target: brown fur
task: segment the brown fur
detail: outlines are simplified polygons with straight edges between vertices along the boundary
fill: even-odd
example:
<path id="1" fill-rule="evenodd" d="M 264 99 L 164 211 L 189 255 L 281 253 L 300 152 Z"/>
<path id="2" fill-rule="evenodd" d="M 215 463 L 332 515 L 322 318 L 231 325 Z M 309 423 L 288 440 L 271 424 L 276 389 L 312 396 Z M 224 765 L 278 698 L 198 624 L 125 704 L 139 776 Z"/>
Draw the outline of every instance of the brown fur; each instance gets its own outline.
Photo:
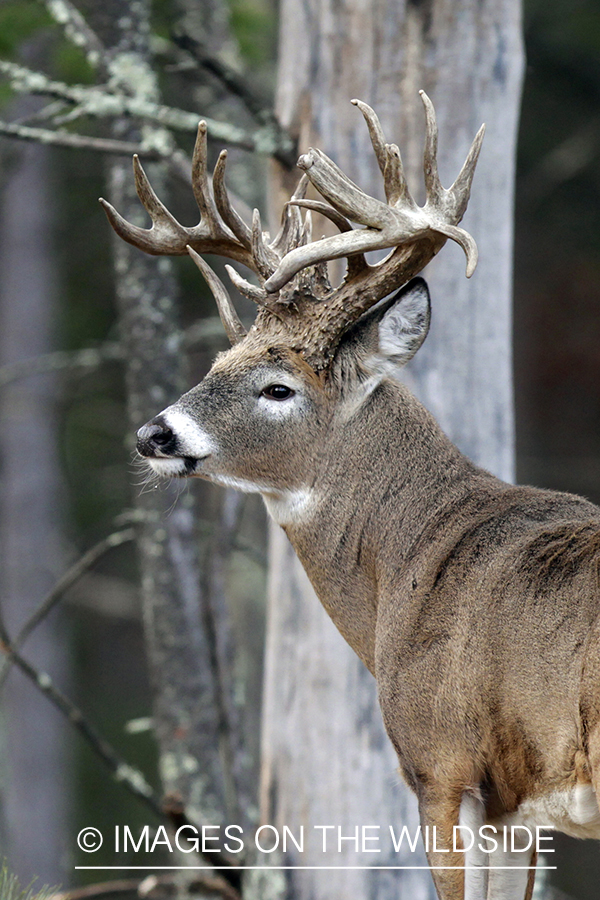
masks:
<path id="1" fill-rule="evenodd" d="M 600 509 L 580 497 L 506 484 L 464 458 L 406 387 L 389 377 L 369 386 L 383 310 L 349 332 L 329 372 L 316 372 L 292 349 L 256 332 L 218 359 L 206 379 L 171 408 L 188 416 L 215 440 L 218 450 L 200 459 L 194 474 L 217 480 L 221 474 L 258 483 L 268 503 L 290 491 L 306 491 L 311 501 L 302 513 L 290 512 L 283 525 L 321 600 L 339 630 L 376 677 L 383 718 L 406 781 L 417 794 L 423 825 L 435 825 L 442 840 L 450 842 L 464 796 L 482 797 L 486 822 L 504 822 L 525 803 L 590 782 L 600 789 L 600 601 L 598 568 L 600 561 Z M 280 420 L 278 406 L 264 408 L 263 384 L 292 380 L 299 405 Z M 449 868 L 432 872 L 441 900 L 463 900 L 464 872 Z M 464 865 L 464 855 L 431 853 L 431 865 Z"/>

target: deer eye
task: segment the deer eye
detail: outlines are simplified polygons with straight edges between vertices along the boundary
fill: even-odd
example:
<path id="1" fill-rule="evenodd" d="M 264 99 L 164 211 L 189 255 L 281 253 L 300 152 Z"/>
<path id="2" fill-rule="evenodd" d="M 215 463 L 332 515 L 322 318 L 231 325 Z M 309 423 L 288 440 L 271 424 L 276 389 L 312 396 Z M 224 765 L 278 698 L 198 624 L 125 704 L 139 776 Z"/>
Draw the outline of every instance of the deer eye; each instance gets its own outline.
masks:
<path id="1" fill-rule="evenodd" d="M 293 389 L 281 384 L 272 384 L 262 390 L 262 395 L 270 399 L 279 401 L 287 399 L 294 396 L 295 392 Z"/>

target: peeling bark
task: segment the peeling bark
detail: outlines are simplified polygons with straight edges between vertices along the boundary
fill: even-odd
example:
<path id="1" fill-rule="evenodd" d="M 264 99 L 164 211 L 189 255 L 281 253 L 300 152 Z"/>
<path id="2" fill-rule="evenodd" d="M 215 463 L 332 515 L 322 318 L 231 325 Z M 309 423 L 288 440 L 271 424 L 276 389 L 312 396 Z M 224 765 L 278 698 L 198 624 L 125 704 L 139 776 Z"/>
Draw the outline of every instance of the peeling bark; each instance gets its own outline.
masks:
<path id="1" fill-rule="evenodd" d="M 376 108 L 388 140 L 400 145 L 411 190 L 422 203 L 422 142 L 424 119 L 418 89 L 425 89 L 435 104 L 440 128 L 439 157 L 442 182 L 446 185 L 458 172 L 471 141 L 482 121 L 489 123 L 465 224 L 480 246 L 480 266 L 469 283 L 464 276 L 464 261 L 459 248 L 445 248 L 426 273 L 432 291 L 433 325 L 429 338 L 406 377 L 452 438 L 473 460 L 511 481 L 514 471 L 511 351 L 512 206 L 517 122 L 523 61 L 518 0 L 431 0 L 425 3 L 384 0 L 338 4 L 332 0 L 282 1 L 277 111 L 283 126 L 298 135 L 301 153 L 310 145 L 323 149 L 367 194 L 382 196 L 382 182 L 362 117 L 348 102 L 356 96 Z M 380 721 L 374 682 L 327 618 L 282 533 L 273 528 L 271 544 L 267 662 L 263 734 L 262 821 L 293 827 L 329 823 L 347 826 L 406 824 L 412 829 L 418 822 L 415 801 L 395 773 L 397 763 Z M 306 871 L 285 874 L 286 894 L 300 900 L 346 896 L 378 898 L 405 896 L 421 900 L 435 896 L 427 873 L 359 871 L 317 873 Z M 272 187 L 275 208 L 293 187 L 289 177 L 275 166 Z M 378 854 L 376 865 L 416 865 L 424 861 L 419 854 Z M 314 853 L 286 854 L 286 864 L 323 865 L 326 860 L 319 847 Z M 331 864 L 372 864 L 372 859 L 337 853 Z"/>

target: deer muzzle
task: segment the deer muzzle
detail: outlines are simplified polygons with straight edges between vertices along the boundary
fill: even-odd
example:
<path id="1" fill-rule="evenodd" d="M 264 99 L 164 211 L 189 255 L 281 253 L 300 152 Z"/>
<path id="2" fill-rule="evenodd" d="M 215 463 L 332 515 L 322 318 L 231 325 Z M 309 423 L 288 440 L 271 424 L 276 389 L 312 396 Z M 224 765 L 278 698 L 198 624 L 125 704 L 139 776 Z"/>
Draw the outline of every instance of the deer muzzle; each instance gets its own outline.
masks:
<path id="1" fill-rule="evenodd" d="M 157 457 L 169 457 L 178 454 L 177 440 L 173 431 L 161 416 L 158 416 L 142 426 L 137 433 L 137 449 L 141 456 L 148 458 Z"/>

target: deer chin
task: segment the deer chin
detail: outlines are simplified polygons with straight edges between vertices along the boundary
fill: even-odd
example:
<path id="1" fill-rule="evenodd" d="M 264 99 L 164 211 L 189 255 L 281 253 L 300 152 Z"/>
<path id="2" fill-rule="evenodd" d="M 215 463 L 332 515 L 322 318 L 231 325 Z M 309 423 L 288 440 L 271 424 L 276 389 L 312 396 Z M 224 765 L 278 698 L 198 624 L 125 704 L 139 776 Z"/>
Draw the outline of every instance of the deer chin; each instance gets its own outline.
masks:
<path id="1" fill-rule="evenodd" d="M 190 477 L 198 474 L 197 469 L 198 463 L 202 460 L 198 460 L 188 457 L 146 457 L 145 461 L 153 475 L 162 479 L 181 478 Z"/>

